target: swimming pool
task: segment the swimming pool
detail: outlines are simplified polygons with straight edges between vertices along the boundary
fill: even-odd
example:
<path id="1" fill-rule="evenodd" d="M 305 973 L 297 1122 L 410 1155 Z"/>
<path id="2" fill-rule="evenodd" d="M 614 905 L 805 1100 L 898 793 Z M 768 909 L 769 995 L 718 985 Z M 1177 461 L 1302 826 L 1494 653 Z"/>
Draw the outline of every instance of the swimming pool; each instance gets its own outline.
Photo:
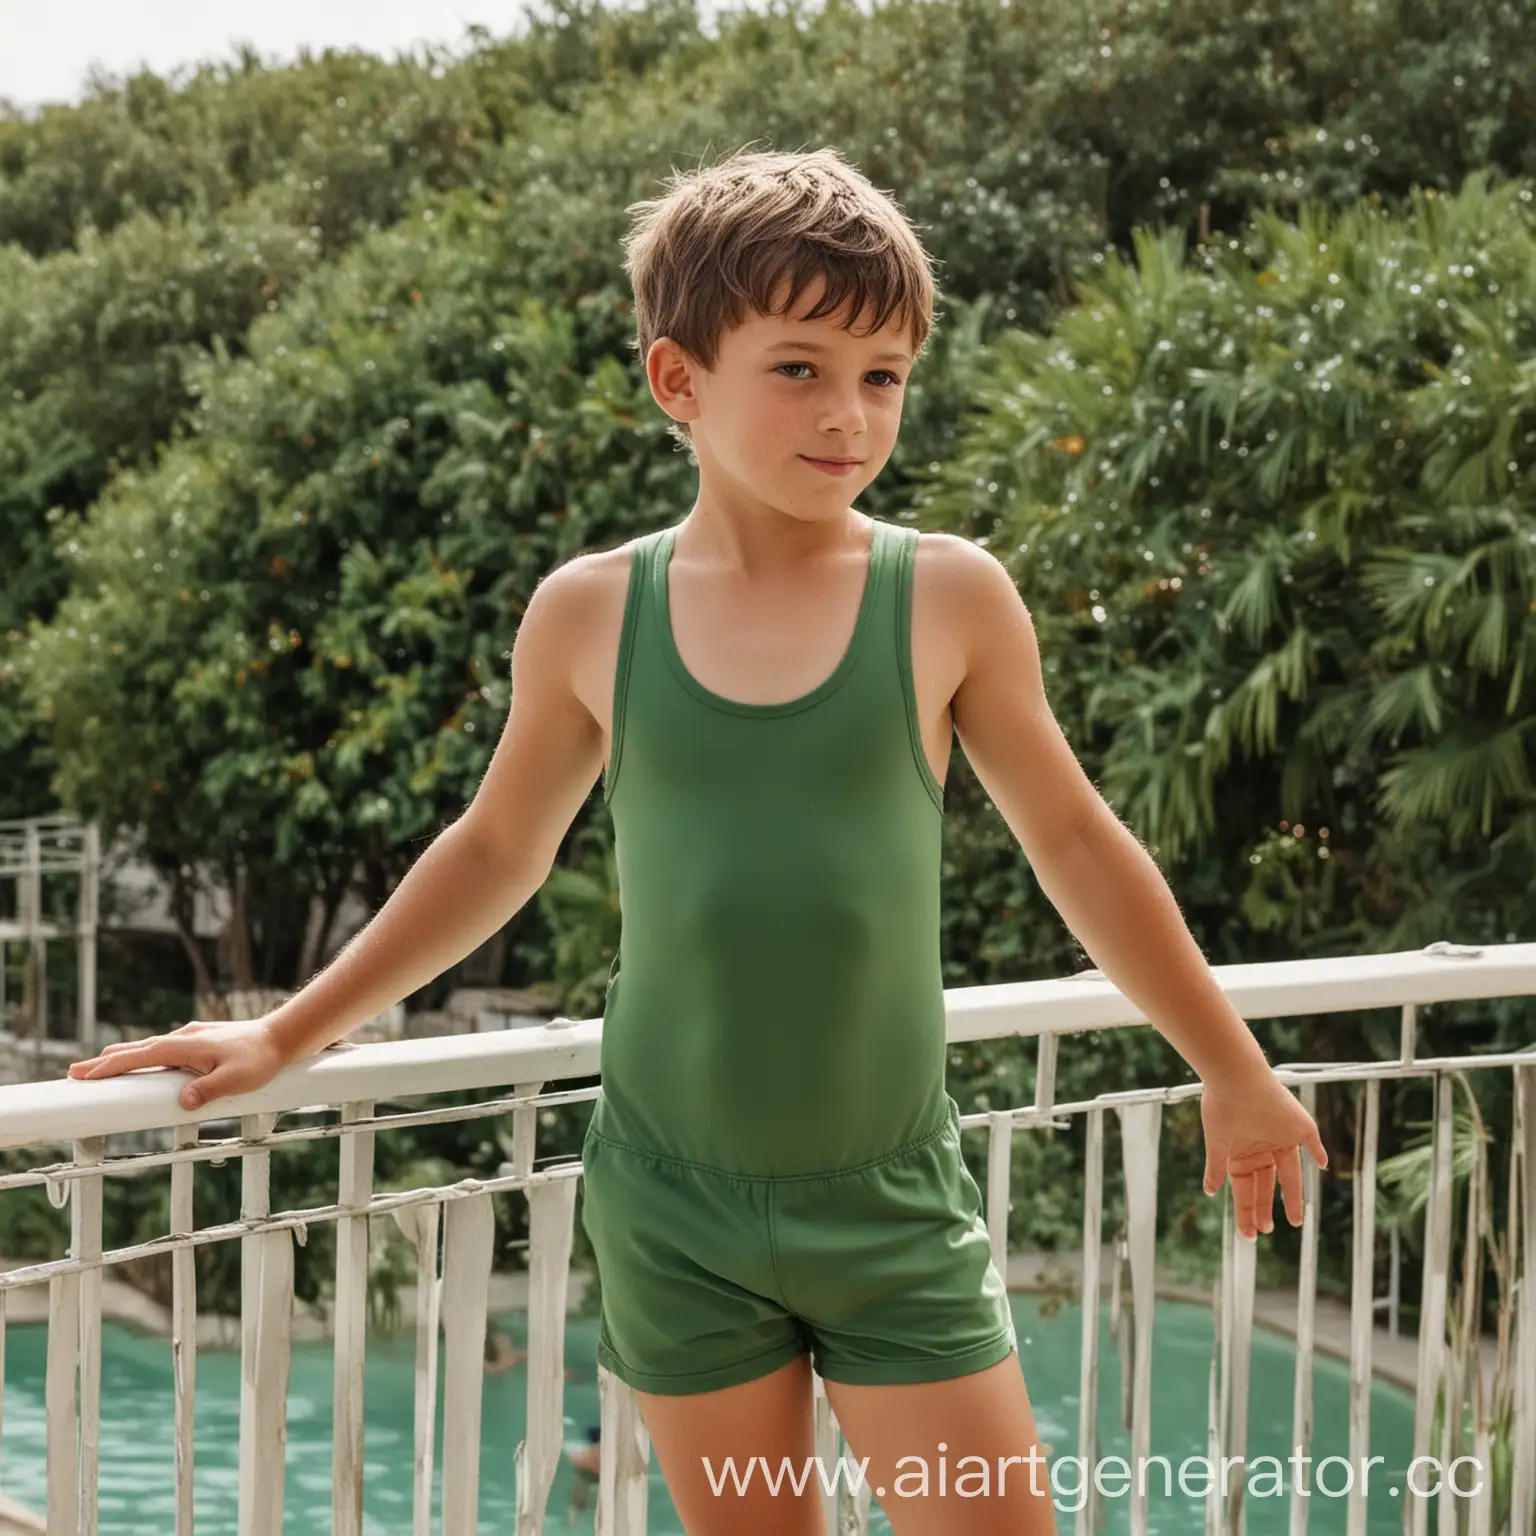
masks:
<path id="1" fill-rule="evenodd" d="M 169 1342 L 109 1322 L 103 1325 L 100 1536 L 162 1536 L 173 1527 L 173 1388 Z M 408 1331 L 369 1337 L 365 1376 L 365 1536 L 400 1536 L 411 1529 L 415 1340 Z M 1176 1470 L 1184 1457 L 1204 1455 L 1212 1329 L 1209 1310 L 1190 1303 L 1158 1301 L 1154 1334 L 1152 1455 L 1165 1455 Z M 296 1344 L 293 1349 L 288 1418 L 285 1536 L 321 1536 L 331 1530 L 332 1374 L 329 1344 Z M 198 1536 L 237 1536 L 239 1359 L 236 1352 L 204 1351 L 197 1362 L 195 1482 Z M 1053 1317 L 1041 1317 L 1039 1296 L 1012 1296 L 1023 1364 L 1041 1436 L 1060 1456 L 1075 1451 L 1081 1309 L 1065 1303 Z M 7 1335 L 0 1491 L 40 1511 L 45 1497 L 45 1329 L 13 1326 Z M 525 1433 L 526 1371 L 522 1365 L 484 1380 L 480 1501 L 482 1530 L 510 1533 L 515 1523 L 514 1449 Z M 1289 1450 L 1294 1351 L 1289 1341 L 1255 1329 L 1248 1455 L 1285 1457 Z M 1384 1493 L 1412 1457 L 1412 1399 L 1400 1389 L 1379 1383 L 1372 1393 L 1371 1453 L 1386 1458 L 1372 1473 L 1369 1530 L 1387 1536 L 1401 1531 L 1402 1500 Z M 596 1319 L 580 1319 L 568 1325 L 565 1354 L 576 1375 L 566 1385 L 567 1438 L 578 1439 L 599 1414 L 595 1369 Z M 1314 1457 L 1348 1452 L 1347 1367 L 1320 1355 L 1314 1367 Z M 1129 1456 L 1129 1436 L 1118 1423 L 1119 1369 L 1108 1328 L 1106 1306 L 1101 1313 L 1100 1454 Z M 1152 1478 L 1151 1529 L 1161 1536 L 1183 1536 L 1202 1528 L 1203 1499 L 1162 1495 L 1161 1472 Z M 1282 1536 L 1288 1528 L 1288 1496 L 1246 1500 L 1249 1536 Z M 566 1523 L 572 1475 L 562 1463 L 550 1502 L 549 1530 L 593 1531 L 591 1509 Z M 1313 1494 L 1308 1536 L 1344 1536 L 1346 1499 Z M 648 1529 L 657 1536 L 680 1536 L 681 1528 L 653 1459 Z M 1104 1504 L 1106 1532 L 1127 1531 L 1129 1499 L 1109 1498 Z M 524 1343 L 525 1318 L 516 1314 L 500 1320 L 515 1340 Z M 875 1506 L 870 1530 L 889 1533 L 889 1525 Z M 1072 1514 L 1062 1513 L 1057 1524 L 1070 1531 Z"/>

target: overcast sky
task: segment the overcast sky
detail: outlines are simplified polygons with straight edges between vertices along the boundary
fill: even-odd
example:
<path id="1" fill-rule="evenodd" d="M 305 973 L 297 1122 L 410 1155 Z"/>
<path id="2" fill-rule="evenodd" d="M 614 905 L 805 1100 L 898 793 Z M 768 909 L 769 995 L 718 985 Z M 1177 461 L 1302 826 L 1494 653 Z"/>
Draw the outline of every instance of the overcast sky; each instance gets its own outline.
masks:
<path id="1" fill-rule="evenodd" d="M 29 110 L 43 103 L 77 101 L 93 62 L 119 78 L 145 65 L 165 77 L 180 65 L 206 61 L 233 61 L 235 43 L 249 43 L 267 62 L 291 62 L 304 44 L 317 53 L 327 47 L 360 48 L 385 58 L 414 51 L 420 41 L 429 39 L 463 53 L 466 26 L 479 23 L 499 38 L 514 33 L 524 9 L 523 0 L 259 0 L 256 4 L 217 0 L 0 0 L 0 95 Z M 550 9 L 542 4 L 535 8 L 546 17 Z"/>

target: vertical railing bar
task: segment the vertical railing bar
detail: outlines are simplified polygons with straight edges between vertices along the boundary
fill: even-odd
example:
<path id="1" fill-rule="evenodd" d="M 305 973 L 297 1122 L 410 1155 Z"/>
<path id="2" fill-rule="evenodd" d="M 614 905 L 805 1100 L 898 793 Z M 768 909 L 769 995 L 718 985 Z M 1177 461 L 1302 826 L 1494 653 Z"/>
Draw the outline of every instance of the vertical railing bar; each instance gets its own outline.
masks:
<path id="1" fill-rule="evenodd" d="M 482 1194 L 449 1202 L 445 1220 L 443 1323 L 445 1332 L 444 1437 L 441 1536 L 475 1536 L 479 1529 L 478 1509 L 484 1354 L 489 1280 L 495 1225 L 491 1196 Z"/>
<path id="2" fill-rule="evenodd" d="M 175 1486 L 175 1536 L 195 1536 L 194 1452 L 195 1442 L 195 1388 L 197 1353 L 196 1259 L 191 1247 L 180 1247 L 172 1254 L 172 1355 L 174 1396 Z M 190 1234 L 194 1229 L 194 1163 L 182 1162 L 172 1164 L 169 1222 L 171 1234 Z M 176 1126 L 172 1141 L 176 1148 L 195 1146 L 200 1138 L 197 1124 Z"/>
<path id="3" fill-rule="evenodd" d="M 46 1426 L 46 1536 L 79 1536 L 79 1444 L 76 1395 L 79 1339 L 79 1272 L 74 1272 L 50 1278 L 45 1396 Z"/>
<path id="4" fill-rule="evenodd" d="M 1102 1243 L 1104 1110 L 1095 1108 L 1087 1113 L 1085 1131 L 1085 1182 L 1081 1294 L 1082 1302 L 1078 1444 L 1079 1466 L 1089 1470 L 1097 1465 L 1098 1361 Z M 1090 1481 L 1089 1490 L 1076 1514 L 1076 1536 L 1094 1536 L 1098 1516 L 1097 1490 Z"/>
<path id="5" fill-rule="evenodd" d="M 1350 1357 L 1349 1372 L 1349 1466 L 1364 1468 L 1369 1446 L 1373 1374 L 1372 1359 L 1375 1306 L 1375 1255 L 1377 1163 L 1381 1080 L 1373 1078 L 1364 1084 L 1364 1120 L 1361 1150 L 1352 1181 L 1353 1194 Z M 1351 1480 L 1347 1511 L 1347 1536 L 1367 1536 L 1366 1479 L 1361 1474 Z"/>
<path id="6" fill-rule="evenodd" d="M 241 1238 L 241 1381 L 239 1434 L 238 1515 L 238 1536 L 257 1536 L 263 1528 L 258 1509 L 265 1492 L 257 1481 L 260 1433 L 258 1388 L 259 1310 L 262 1288 L 263 1234 L 249 1234 Z M 270 1216 L 270 1151 L 251 1149 L 241 1155 L 241 1218 Z M 278 1116 L 270 1113 L 240 1117 L 240 1135 L 248 1143 L 258 1143 L 273 1130 Z"/>
<path id="7" fill-rule="evenodd" d="M 645 1536 L 648 1499 L 647 1469 L 651 1444 L 632 1388 L 600 1364 L 598 1369 L 601 1431 L 600 1440 L 600 1471 L 595 1536 Z"/>
<path id="8" fill-rule="evenodd" d="M 564 1422 L 565 1334 L 577 1187 L 574 1178 L 528 1186 L 529 1222 L 529 1281 L 526 1437 L 516 1448 L 516 1536 L 536 1536 L 546 1521 L 549 1496 L 559 1467 Z M 526 1122 L 514 1125 L 512 1173 L 525 1176 L 532 1172 L 536 1153 L 536 1111 L 531 1107 L 513 1112 L 515 1120 L 526 1115 Z M 518 1094 L 537 1094 L 543 1083 L 518 1086 Z"/>
<path id="9" fill-rule="evenodd" d="M 0 1484 L 3 1484 L 3 1442 L 5 1364 L 8 1291 L 0 1290 Z"/>
<path id="10" fill-rule="evenodd" d="M 364 1385 L 369 1257 L 369 1217 L 365 1214 L 337 1218 L 333 1371 L 333 1531 L 336 1536 L 362 1536 L 364 1456 Z M 365 1206 L 372 1197 L 375 1131 L 356 1131 L 339 1137 L 338 1204 L 345 1206 Z M 341 1105 L 340 1122 L 347 1124 L 373 1116 L 374 1102 L 363 1100 Z"/>
<path id="11" fill-rule="evenodd" d="M 1221 1257 L 1217 1275 L 1212 1287 L 1212 1352 L 1208 1383 L 1207 1461 L 1213 1469 L 1222 1467 L 1226 1435 L 1226 1423 L 1229 1297 L 1231 1277 L 1231 1247 L 1233 1218 L 1230 1198 L 1224 1187 L 1221 1193 Z M 1221 1536 L 1223 1510 L 1221 1478 L 1213 1476 L 1208 1484 L 1204 1508 L 1204 1536 Z"/>
<path id="12" fill-rule="evenodd" d="M 413 1536 L 431 1536 L 431 1510 L 436 1420 L 437 1366 L 442 1284 L 438 1271 L 442 1204 L 434 1203 L 397 1212 L 396 1217 L 416 1246 L 416 1338 L 413 1509 Z"/>
<path id="13" fill-rule="evenodd" d="M 1514 1262 L 1519 1275 L 1518 1290 L 1515 1396 L 1513 1445 L 1536 1445 L 1536 1066 L 1515 1068 L 1515 1132 L 1518 1143 L 1521 1173 L 1520 1248 Z M 1517 1455 L 1514 1459 L 1510 1536 L 1536 1536 L 1536 1458 Z"/>
<path id="14" fill-rule="evenodd" d="M 1037 1115 L 1048 1116 L 1054 1104 L 1057 1069 L 1059 1036 L 1055 1031 L 1045 1030 L 1038 1035 L 1037 1062 L 1034 1105 Z"/>
<path id="15" fill-rule="evenodd" d="M 257 1490 L 251 1511 L 252 1536 L 282 1536 L 284 1522 L 287 1398 L 291 1359 L 294 1233 L 287 1228 L 258 1234 L 261 1247 L 258 1275 L 254 1420 L 255 1424 L 254 1485 Z"/>
<path id="16" fill-rule="evenodd" d="M 1400 1022 L 1400 1046 L 1399 1065 L 1407 1067 L 1415 1060 L 1417 1036 L 1417 1005 L 1410 1002 L 1402 1006 Z"/>
<path id="17" fill-rule="evenodd" d="M 1298 1279 L 1296 1356 L 1293 1401 L 1293 1448 L 1303 1456 L 1310 1456 L 1314 1424 L 1314 1393 L 1313 1386 L 1316 1306 L 1319 1248 L 1319 1219 L 1320 1171 L 1311 1156 L 1301 1153 L 1304 1209 L 1301 1242 L 1300 1274 Z M 1311 1499 L 1302 1495 L 1299 1481 L 1293 1481 L 1289 1507 L 1289 1536 L 1306 1536 Z M 1300 1101 L 1315 1121 L 1317 1110 L 1317 1084 L 1303 1083 L 1300 1090 Z"/>
<path id="18" fill-rule="evenodd" d="M 1011 1162 L 1013 1127 L 1013 1117 L 1009 1111 L 994 1111 L 989 1115 L 986 1201 L 988 1230 L 993 1262 L 1006 1283 L 1008 1255 L 1008 1222 L 1011 1199 Z"/>
<path id="19" fill-rule="evenodd" d="M 1233 1250 L 1232 1383 L 1228 1440 L 1223 1451 L 1224 1458 L 1241 1458 L 1241 1464 L 1231 1469 L 1227 1520 L 1230 1536 L 1242 1536 L 1246 1529 L 1246 1483 L 1247 1435 L 1252 1357 L 1254 1302 L 1258 1238 L 1235 1237 Z"/>
<path id="20" fill-rule="evenodd" d="M 1159 1135 L 1163 1105 L 1159 1100 L 1117 1107 L 1121 1122 L 1132 1281 L 1134 1328 L 1134 1383 L 1132 1400 L 1131 1459 L 1133 1468 L 1145 1468 L 1150 1448 L 1152 1338 L 1155 1297 L 1155 1256 Z M 1149 1536 L 1148 1480 L 1138 1472 L 1131 1489 L 1130 1536 Z"/>
<path id="21" fill-rule="evenodd" d="M 1426 1212 L 1413 1441 L 1415 1457 L 1430 1454 L 1431 1425 L 1444 1364 L 1453 1135 L 1451 1079 L 1439 1071 L 1432 1076 L 1435 1109 L 1430 1188 Z M 1427 1521 L 1426 1501 L 1421 1498 L 1408 1499 L 1408 1514 L 1411 1536 L 1425 1536 Z"/>
<path id="22" fill-rule="evenodd" d="M 99 1473 L 101 1402 L 101 1334 L 103 1271 L 98 1264 L 79 1273 L 80 1507 L 78 1536 L 97 1536 L 99 1525 Z M 72 1256 L 83 1259 L 100 1258 L 102 1248 L 103 1178 L 99 1174 L 74 1181 L 77 1186 L 71 1198 Z M 102 1163 L 104 1155 L 104 1137 L 88 1137 L 73 1141 L 73 1158 L 77 1165 Z"/>

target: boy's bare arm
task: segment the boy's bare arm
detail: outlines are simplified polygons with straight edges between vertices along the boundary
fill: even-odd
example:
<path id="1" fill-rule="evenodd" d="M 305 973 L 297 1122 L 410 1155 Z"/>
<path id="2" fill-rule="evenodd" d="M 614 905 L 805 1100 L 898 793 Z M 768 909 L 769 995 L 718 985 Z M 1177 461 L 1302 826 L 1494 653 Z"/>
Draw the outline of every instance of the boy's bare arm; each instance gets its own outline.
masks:
<path id="1" fill-rule="evenodd" d="M 376 914 L 332 962 L 289 1000 L 259 1022 L 194 1022 L 167 1034 L 108 1046 L 98 1057 L 72 1064 L 69 1076 L 99 1078 L 142 1067 L 185 1067 L 205 1076 L 196 1088 L 196 1102 L 259 1087 L 285 1064 L 315 1053 L 401 1000 L 469 954 L 510 920 L 546 879 L 565 833 L 595 783 L 602 761 L 602 730 L 571 689 L 571 665 L 590 592 L 578 559 L 546 578 L 531 598 L 513 645 L 511 708 L 492 761 L 469 809 L 434 840 Z"/>
<path id="2" fill-rule="evenodd" d="M 545 882 L 567 829 L 589 794 L 601 764 L 603 734 L 571 690 L 570 671 L 584 597 L 581 573 L 568 565 L 546 577 L 530 599 L 513 644 L 510 711 L 487 771 L 467 812 L 442 833 L 407 873 L 384 906 L 329 967 L 273 1015 L 273 1031 L 289 1060 L 309 1055 L 417 990 L 471 953 L 507 923 Z"/>
<path id="3" fill-rule="evenodd" d="M 992 555 L 963 539 L 945 539 L 945 608 L 965 630 L 967 671 L 952 703 L 955 725 L 968 759 L 1027 856 L 1042 888 L 1094 962 L 1169 1040 L 1203 1080 L 1240 1077 L 1266 1064 L 1262 1051 L 1210 972 L 1157 865 L 1088 779 L 1048 706 L 1034 627 L 1010 575 Z"/>
<path id="4" fill-rule="evenodd" d="M 1027 855 L 1046 894 L 1097 965 L 1174 1046 L 1202 1079 L 1201 1110 L 1206 1156 L 1203 1191 L 1212 1196 L 1230 1181 L 1238 1233 L 1250 1239 L 1273 1229 L 1273 1200 L 1278 1181 L 1289 1221 L 1299 1227 L 1305 1216 L 1299 1149 L 1305 1145 L 1320 1168 L 1329 1161 L 1315 1121 L 1271 1069 L 1260 1047 L 1215 980 L 1156 864 L 1088 780 L 1047 705 L 1033 625 L 1008 572 L 989 554 L 963 540 L 942 536 L 944 609 L 965 639 L 966 670 L 952 702 L 954 720 L 968 758 Z"/>

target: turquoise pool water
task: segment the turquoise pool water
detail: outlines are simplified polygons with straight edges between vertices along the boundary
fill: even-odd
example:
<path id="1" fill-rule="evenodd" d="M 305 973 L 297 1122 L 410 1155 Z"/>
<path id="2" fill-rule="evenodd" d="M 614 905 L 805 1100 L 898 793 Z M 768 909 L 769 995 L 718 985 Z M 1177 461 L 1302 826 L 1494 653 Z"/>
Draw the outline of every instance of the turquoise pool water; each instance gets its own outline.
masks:
<path id="1" fill-rule="evenodd" d="M 103 1406 L 101 1444 L 101 1536 L 162 1536 L 173 1527 L 173 1387 L 168 1343 L 109 1322 L 103 1329 Z M 365 1530 L 369 1536 L 400 1536 L 411 1528 L 415 1336 L 407 1332 L 370 1337 L 365 1376 Z M 1212 1331 L 1210 1311 L 1196 1305 L 1159 1301 L 1154 1334 L 1152 1454 L 1168 1456 L 1176 1472 L 1182 1458 L 1203 1455 Z M 299 1345 L 293 1351 L 289 1404 L 285 1536 L 321 1536 L 331 1530 L 331 1353 L 329 1345 Z M 197 1366 L 195 1480 L 198 1536 L 236 1536 L 239 1360 L 234 1352 L 204 1351 Z M 1080 1310 L 1071 1304 L 1042 1319 L 1036 1295 L 1012 1297 L 1024 1368 L 1042 1437 L 1060 1456 L 1076 1449 Z M 0 1455 L 0 1491 L 40 1511 L 44 1501 L 45 1329 L 13 1326 L 8 1332 Z M 499 1534 L 514 1529 L 514 1450 L 525 1431 L 526 1371 L 519 1367 L 486 1379 L 481 1464 L 481 1531 Z M 1371 1452 L 1386 1459 L 1371 1475 L 1370 1532 L 1393 1536 L 1401 1530 L 1402 1498 L 1386 1494 L 1411 1459 L 1412 1401 L 1405 1392 L 1379 1384 L 1373 1394 Z M 1254 1345 L 1249 1456 L 1288 1455 L 1294 1351 L 1288 1342 L 1258 1329 Z M 567 1360 L 576 1374 L 566 1385 L 567 1436 L 577 1440 L 598 1417 L 594 1320 L 575 1320 L 567 1331 Z M 1347 1371 L 1341 1363 L 1320 1356 L 1315 1363 L 1313 1455 L 1347 1454 Z M 1119 1373 L 1104 1310 L 1101 1319 L 1100 1454 L 1129 1455 L 1129 1435 L 1118 1425 Z M 1182 1496 L 1175 1477 L 1172 1498 L 1163 1497 L 1160 1472 L 1152 1479 L 1151 1528 L 1162 1536 L 1184 1536 L 1200 1529 L 1204 1502 Z M 592 1510 L 568 1517 L 572 1477 L 563 1465 L 551 1497 L 549 1530 L 593 1531 Z M 1248 1498 L 1250 1536 L 1283 1536 L 1289 1497 Z M 1313 1494 L 1308 1536 L 1344 1535 L 1346 1499 Z M 657 1536 L 680 1536 L 680 1525 L 653 1461 L 648 1529 Z M 1128 1499 L 1111 1497 L 1104 1505 L 1108 1532 L 1128 1531 Z M 524 1319 L 518 1314 L 500 1320 L 514 1339 L 524 1343 Z M 871 1530 L 891 1529 L 875 1506 Z M 1073 1516 L 1063 1512 L 1057 1523 L 1069 1531 Z"/>

